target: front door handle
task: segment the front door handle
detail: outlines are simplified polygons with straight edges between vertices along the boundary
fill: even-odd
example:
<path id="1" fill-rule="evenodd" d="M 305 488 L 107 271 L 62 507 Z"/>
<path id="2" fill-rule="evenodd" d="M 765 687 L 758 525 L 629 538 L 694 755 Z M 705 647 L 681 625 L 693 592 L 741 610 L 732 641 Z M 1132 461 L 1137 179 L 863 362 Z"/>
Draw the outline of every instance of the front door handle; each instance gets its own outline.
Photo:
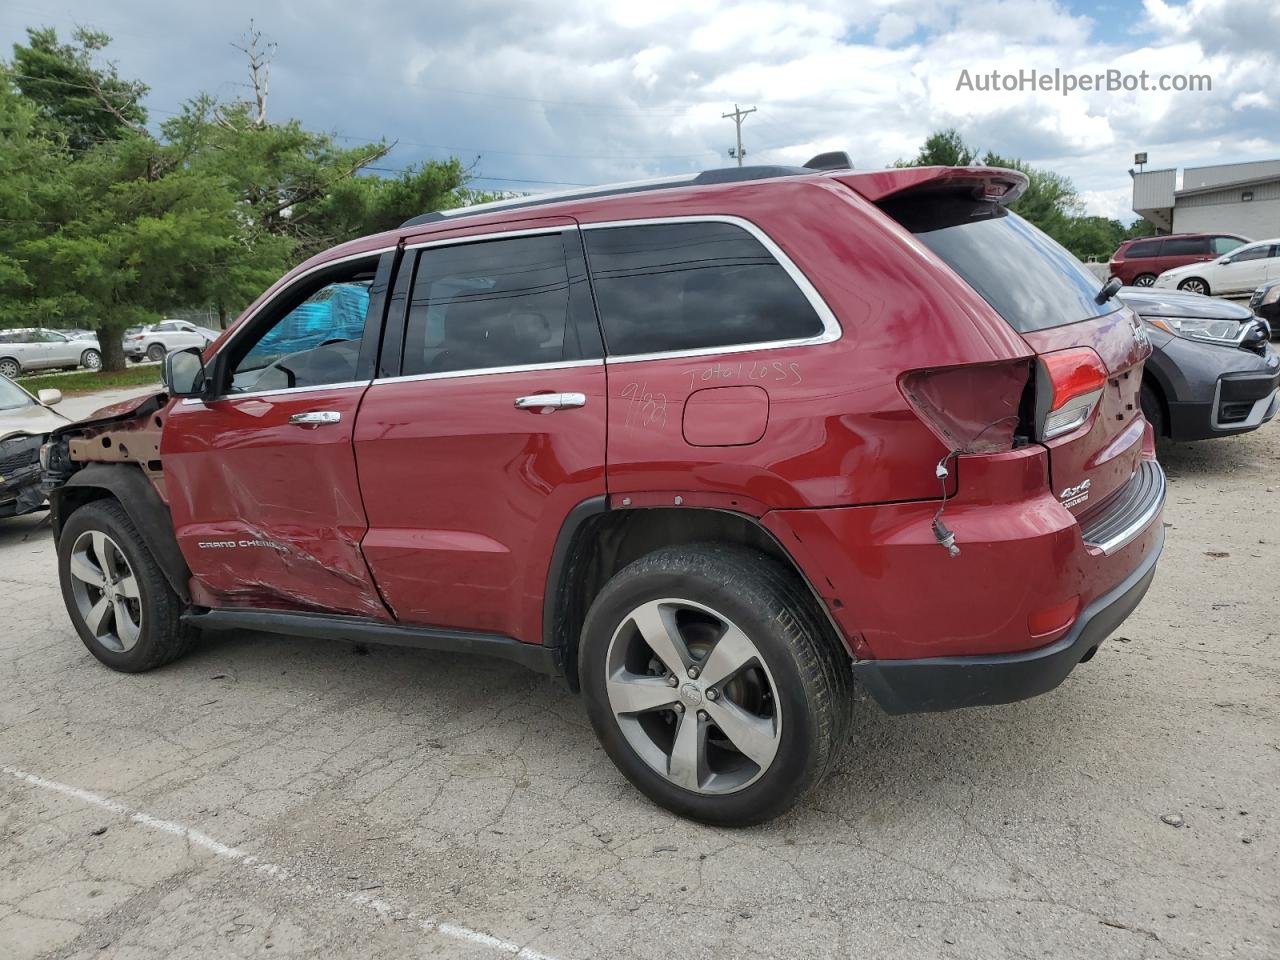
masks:
<path id="1" fill-rule="evenodd" d="M 311 411 L 307 412 L 290 415 L 288 422 L 293 425 L 305 425 L 310 426 L 330 424 L 335 424 L 341 422 L 341 413 L 337 411 Z"/>
<path id="2" fill-rule="evenodd" d="M 518 397 L 514 402 L 515 407 L 519 409 L 549 412 L 560 409 L 571 408 L 579 408 L 585 406 L 587 399 L 583 393 L 545 393 Z"/>

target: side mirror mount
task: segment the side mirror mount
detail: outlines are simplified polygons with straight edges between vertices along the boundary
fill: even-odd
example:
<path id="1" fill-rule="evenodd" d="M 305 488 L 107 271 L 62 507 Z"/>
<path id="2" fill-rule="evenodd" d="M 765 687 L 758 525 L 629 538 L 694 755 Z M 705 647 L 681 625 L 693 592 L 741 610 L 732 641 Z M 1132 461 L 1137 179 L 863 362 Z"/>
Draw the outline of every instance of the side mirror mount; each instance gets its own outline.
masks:
<path id="1" fill-rule="evenodd" d="M 64 399 L 60 390 L 46 388 L 38 391 L 37 398 L 38 402 L 46 407 L 50 407 L 59 403 Z"/>
<path id="2" fill-rule="evenodd" d="M 163 362 L 162 380 L 170 396 L 183 397 L 203 396 L 207 379 L 200 348 L 194 347 L 169 352 Z"/>

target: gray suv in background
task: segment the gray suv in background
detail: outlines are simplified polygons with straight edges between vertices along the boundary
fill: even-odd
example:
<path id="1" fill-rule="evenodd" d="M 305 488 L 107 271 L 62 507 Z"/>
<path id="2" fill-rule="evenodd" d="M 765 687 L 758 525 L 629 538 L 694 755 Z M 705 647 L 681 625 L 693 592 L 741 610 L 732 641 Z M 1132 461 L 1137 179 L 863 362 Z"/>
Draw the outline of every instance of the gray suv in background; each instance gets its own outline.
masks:
<path id="1" fill-rule="evenodd" d="M 1246 306 L 1207 296 L 1161 289 L 1124 287 L 1118 297 L 1141 317 L 1154 351 L 1145 364 L 1141 395 L 1142 410 L 1158 436 L 1178 441 L 1198 440 L 1249 432 L 1273 418 L 1280 409 L 1277 387 L 1280 383 L 1280 359 L 1269 345 L 1270 327 Z"/>

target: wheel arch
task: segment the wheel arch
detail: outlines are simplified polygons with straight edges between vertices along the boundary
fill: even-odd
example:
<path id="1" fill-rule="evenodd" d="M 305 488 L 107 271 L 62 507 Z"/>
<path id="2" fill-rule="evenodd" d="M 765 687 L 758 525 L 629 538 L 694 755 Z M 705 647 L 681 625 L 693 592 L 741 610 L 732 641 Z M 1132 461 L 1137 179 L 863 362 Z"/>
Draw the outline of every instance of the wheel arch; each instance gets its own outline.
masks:
<path id="1" fill-rule="evenodd" d="M 187 604 L 191 600 L 188 585 L 190 571 L 178 545 L 168 507 L 140 467 L 129 464 L 91 463 L 72 475 L 65 484 L 54 489 L 49 495 L 51 521 L 56 542 L 68 517 L 85 504 L 104 498 L 114 498 L 127 513 L 175 593 Z"/>
<path id="2" fill-rule="evenodd" d="M 692 543 L 729 542 L 759 550 L 780 562 L 802 580 L 830 632 L 827 639 L 847 654 L 847 649 L 825 604 L 798 563 L 756 518 L 729 510 L 704 507 L 639 507 L 611 509 L 605 496 L 585 500 L 568 514 L 556 541 L 548 571 L 543 607 L 543 643 L 551 650 L 556 667 L 572 691 L 578 691 L 577 664 L 579 637 L 589 607 L 609 579 L 630 563 L 658 549 Z"/>
<path id="3" fill-rule="evenodd" d="M 1142 385 L 1150 388 L 1154 394 L 1160 406 L 1163 417 L 1163 423 L 1166 437 L 1171 430 L 1171 425 L 1169 407 L 1169 397 L 1170 391 L 1162 372 L 1147 364 L 1143 369 Z"/>
<path id="4" fill-rule="evenodd" d="M 17 365 L 20 373 L 23 369 L 23 364 L 17 357 L 13 356 L 0 354 L 0 364 L 7 360 L 12 362 Z"/>

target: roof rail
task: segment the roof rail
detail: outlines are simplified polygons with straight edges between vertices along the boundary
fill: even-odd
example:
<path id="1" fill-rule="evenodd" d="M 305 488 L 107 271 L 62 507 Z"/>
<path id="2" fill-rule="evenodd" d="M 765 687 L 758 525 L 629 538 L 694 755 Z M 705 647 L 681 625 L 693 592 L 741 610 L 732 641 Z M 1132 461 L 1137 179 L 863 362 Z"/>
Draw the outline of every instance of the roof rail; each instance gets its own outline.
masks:
<path id="1" fill-rule="evenodd" d="M 403 222 L 402 228 L 446 221 L 493 211 L 527 208 L 565 201 L 601 198 L 682 186 L 719 184 L 751 181 L 812 174 L 819 171 L 852 168 L 846 153 L 819 154 L 803 167 L 766 165 L 720 168 L 689 174 L 646 180 L 601 185 L 582 189 L 559 191 L 494 201 L 419 215 Z"/>

